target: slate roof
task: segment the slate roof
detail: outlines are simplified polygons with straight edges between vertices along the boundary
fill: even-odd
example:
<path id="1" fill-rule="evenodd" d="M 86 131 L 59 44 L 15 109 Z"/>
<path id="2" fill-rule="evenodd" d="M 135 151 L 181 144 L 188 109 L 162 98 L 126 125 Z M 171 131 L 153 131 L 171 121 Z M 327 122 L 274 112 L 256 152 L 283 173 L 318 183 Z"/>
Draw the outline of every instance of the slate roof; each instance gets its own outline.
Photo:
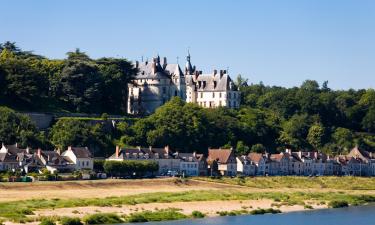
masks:
<path id="1" fill-rule="evenodd" d="M 186 78 L 186 83 L 189 85 L 196 85 L 197 90 L 200 91 L 224 91 L 231 90 L 231 83 L 232 81 L 228 74 L 223 74 L 222 76 L 219 74 L 213 75 L 215 74 L 203 74 L 199 75 L 187 75 Z"/>
<path id="2" fill-rule="evenodd" d="M 88 148 L 86 147 L 73 147 L 69 146 L 68 149 L 69 150 L 70 150 L 75 154 L 77 158 L 91 158 L 92 156 L 92 155 Z"/>

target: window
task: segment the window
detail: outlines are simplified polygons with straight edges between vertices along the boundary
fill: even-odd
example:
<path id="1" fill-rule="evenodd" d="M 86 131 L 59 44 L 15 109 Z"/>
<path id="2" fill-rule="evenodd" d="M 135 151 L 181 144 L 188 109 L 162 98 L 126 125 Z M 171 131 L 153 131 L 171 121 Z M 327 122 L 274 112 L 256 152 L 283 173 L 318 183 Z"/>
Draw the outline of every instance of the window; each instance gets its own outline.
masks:
<path id="1" fill-rule="evenodd" d="M 166 87 L 162 87 L 162 93 L 165 94 L 166 94 Z"/>
<path id="2" fill-rule="evenodd" d="M 214 99 L 215 97 L 215 93 L 213 91 L 212 96 Z"/>
<path id="3" fill-rule="evenodd" d="M 231 102 L 232 101 L 229 101 L 228 106 L 231 107 L 232 107 Z"/>
<path id="4" fill-rule="evenodd" d="M 176 97 L 178 93 L 176 89 L 175 91 L 175 95 Z"/>
<path id="5" fill-rule="evenodd" d="M 220 91 L 219 95 L 220 99 L 222 97 L 222 93 Z"/>
<path id="6" fill-rule="evenodd" d="M 201 93 L 200 97 L 201 96 L 202 99 L 203 97 L 203 93 L 201 91 L 200 95 Z"/>
<path id="7" fill-rule="evenodd" d="M 231 93 L 230 91 L 228 95 L 229 99 L 231 99 Z"/>

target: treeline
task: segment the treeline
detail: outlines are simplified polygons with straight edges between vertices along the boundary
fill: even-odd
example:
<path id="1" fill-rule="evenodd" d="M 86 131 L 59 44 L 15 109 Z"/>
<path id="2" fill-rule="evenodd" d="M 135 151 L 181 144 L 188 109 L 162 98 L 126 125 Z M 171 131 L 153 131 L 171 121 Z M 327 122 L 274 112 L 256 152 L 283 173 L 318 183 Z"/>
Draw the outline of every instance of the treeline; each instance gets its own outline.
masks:
<path id="1" fill-rule="evenodd" d="M 131 63 L 125 59 L 111 58 L 102 58 L 94 60 L 84 53 L 77 49 L 73 52 L 67 52 L 67 59 L 59 60 L 49 59 L 40 55 L 36 55 L 31 52 L 21 50 L 13 42 L 6 42 L 0 45 L 0 104 L 8 106 L 15 109 L 26 110 L 45 111 L 99 113 L 122 114 L 126 113 L 127 85 L 132 80 L 136 73 L 136 70 Z"/>

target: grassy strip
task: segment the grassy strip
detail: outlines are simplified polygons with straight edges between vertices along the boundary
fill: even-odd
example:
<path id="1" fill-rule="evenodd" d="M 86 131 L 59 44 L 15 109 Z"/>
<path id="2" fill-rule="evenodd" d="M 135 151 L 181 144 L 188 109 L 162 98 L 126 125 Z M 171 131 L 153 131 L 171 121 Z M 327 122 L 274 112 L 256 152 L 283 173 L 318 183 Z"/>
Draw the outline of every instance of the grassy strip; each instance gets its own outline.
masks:
<path id="1" fill-rule="evenodd" d="M 231 178 L 225 177 L 217 178 L 203 177 L 191 178 L 191 179 L 230 184 L 250 187 L 257 188 L 302 188 L 300 189 L 309 188 L 321 188 L 341 190 L 375 190 L 375 178 L 367 177 L 337 177 L 333 176 L 319 177 L 305 177 L 283 176 L 277 176 L 273 177 L 253 177 Z"/>
<path id="2" fill-rule="evenodd" d="M 375 195 L 357 195 L 347 194 L 343 192 L 307 193 L 305 192 L 266 192 L 262 193 L 240 192 L 234 190 L 218 191 L 211 191 L 204 191 L 170 192 L 151 193 L 117 197 L 98 198 L 78 199 L 49 199 L 51 200 L 38 199 L 0 203 L 0 217 L 6 218 L 11 220 L 18 221 L 26 218 L 26 215 L 32 214 L 32 211 L 40 209 L 66 208 L 71 207 L 96 206 L 108 206 L 131 205 L 146 203 L 188 202 L 195 201 L 234 200 L 247 200 L 270 199 L 275 200 L 273 201 L 291 205 L 305 205 L 304 201 L 310 200 L 319 201 L 325 201 L 329 202 L 334 201 L 345 201 L 351 205 L 359 205 L 370 202 L 375 202 Z"/>
<path id="3" fill-rule="evenodd" d="M 216 212 L 218 215 L 223 216 L 231 216 L 244 215 L 248 214 L 252 215 L 256 215 L 269 214 L 269 213 L 274 214 L 280 213 L 282 212 L 278 209 L 269 208 L 267 209 L 256 209 L 249 211 L 244 209 L 242 210 L 224 211 L 220 211 Z"/>
<path id="4" fill-rule="evenodd" d="M 183 219 L 192 218 L 191 217 L 184 215 L 186 214 L 181 213 L 179 209 L 169 208 L 171 209 L 165 209 L 154 211 L 142 211 L 144 212 L 133 213 L 127 216 L 124 216 L 125 222 L 135 223 L 138 222 L 142 222 L 161 221 L 178 220 Z"/>

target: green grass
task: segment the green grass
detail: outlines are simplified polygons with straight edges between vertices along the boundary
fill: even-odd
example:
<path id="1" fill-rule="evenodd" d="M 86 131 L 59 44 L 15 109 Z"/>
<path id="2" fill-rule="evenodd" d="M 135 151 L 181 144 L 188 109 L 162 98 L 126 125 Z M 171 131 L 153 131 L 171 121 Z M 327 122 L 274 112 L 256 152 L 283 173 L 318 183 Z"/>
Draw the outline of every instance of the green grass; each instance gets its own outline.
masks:
<path id="1" fill-rule="evenodd" d="M 219 178 L 201 177 L 193 178 L 191 179 L 199 180 L 222 183 L 237 185 L 256 188 L 299 188 L 303 189 L 307 188 L 330 189 L 353 190 L 375 190 L 375 178 L 365 177 L 337 177 L 333 176 L 319 177 L 305 177 L 283 176 L 277 176 L 273 177 L 253 177 L 233 178 L 229 178 L 225 177 Z"/>
<path id="2" fill-rule="evenodd" d="M 0 202 L 0 217 L 16 221 L 22 220 L 33 211 L 39 209 L 65 208 L 72 207 L 95 206 L 107 206 L 132 205 L 146 203 L 188 202 L 195 201 L 232 200 L 249 200 L 266 199 L 277 200 L 278 204 L 291 205 L 304 205 L 307 200 L 320 202 L 345 201 L 352 205 L 361 205 L 370 202 L 375 202 L 375 195 L 363 195 L 347 194 L 344 192 L 304 192 L 300 191 L 292 192 L 240 192 L 237 190 L 212 191 L 208 190 L 204 191 L 169 192 L 151 193 L 117 197 L 77 199 L 51 199 L 49 200 L 41 199 L 7 202 Z"/>
<path id="3" fill-rule="evenodd" d="M 169 209 L 165 209 L 154 211 L 146 211 L 134 213 L 124 217 L 125 221 L 128 222 L 132 223 L 141 222 L 162 221 L 177 220 L 189 218 L 189 217 L 181 213 L 179 209 L 175 209 L 171 208 Z"/>
<path id="4" fill-rule="evenodd" d="M 113 213 L 98 213 L 96 214 L 88 215 L 83 218 L 83 220 L 85 223 L 86 224 L 109 224 L 120 223 L 124 222 L 119 216 Z"/>

